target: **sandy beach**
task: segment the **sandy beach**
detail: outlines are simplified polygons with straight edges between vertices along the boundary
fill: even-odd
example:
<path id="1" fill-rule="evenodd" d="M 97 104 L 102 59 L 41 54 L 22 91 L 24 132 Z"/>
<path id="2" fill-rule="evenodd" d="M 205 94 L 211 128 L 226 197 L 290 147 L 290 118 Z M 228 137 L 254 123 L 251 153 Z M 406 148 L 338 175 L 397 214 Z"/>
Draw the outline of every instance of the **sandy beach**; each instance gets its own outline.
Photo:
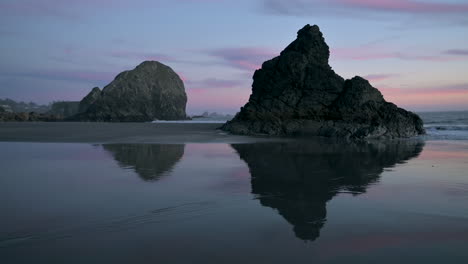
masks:
<path id="1" fill-rule="evenodd" d="M 274 140 L 271 138 L 260 138 L 232 135 L 216 129 L 222 124 L 210 123 L 106 123 L 84 122 L 59 122 L 55 123 L 39 122 L 11 122 L 7 123 L 0 123 L 0 141 L 21 142 L 92 143 L 244 143 Z"/>

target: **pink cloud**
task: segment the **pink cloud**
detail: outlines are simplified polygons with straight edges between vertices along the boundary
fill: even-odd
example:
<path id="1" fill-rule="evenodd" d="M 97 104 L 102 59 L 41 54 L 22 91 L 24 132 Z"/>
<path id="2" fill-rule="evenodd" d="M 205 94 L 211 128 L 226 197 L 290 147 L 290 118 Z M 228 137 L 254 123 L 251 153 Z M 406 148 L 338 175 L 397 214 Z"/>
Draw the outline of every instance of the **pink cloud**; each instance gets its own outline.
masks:
<path id="1" fill-rule="evenodd" d="M 394 74 L 370 74 L 362 77 L 372 82 L 377 82 L 385 80 L 397 76 Z"/>
<path id="2" fill-rule="evenodd" d="M 250 72 L 260 68 L 263 62 L 272 58 L 278 55 L 280 53 L 268 48 L 252 47 L 245 48 L 229 48 L 213 50 L 207 53 L 222 60 L 226 64 L 233 67 Z"/>
<path id="3" fill-rule="evenodd" d="M 212 109 L 216 109 L 216 111 L 220 111 L 232 113 L 239 111 L 240 107 L 247 102 L 251 92 L 249 88 L 243 89 L 210 89 L 198 88 L 196 89 L 187 89 L 188 99 L 188 104 L 187 108 L 189 112 L 201 112 Z"/>
<path id="4" fill-rule="evenodd" d="M 466 84 L 449 85 L 433 87 L 410 88 L 405 89 L 401 88 L 397 88 L 384 86 L 380 89 L 388 93 L 393 94 L 398 94 L 402 93 L 409 94 L 414 94 L 418 95 L 420 94 L 435 93 L 458 94 L 462 93 L 463 94 L 468 93 L 468 83 Z"/>
<path id="5" fill-rule="evenodd" d="M 381 0 L 377 1 L 373 0 L 332 0 L 337 4 L 355 8 L 361 8 L 370 9 L 378 11 L 405 12 L 403 13 L 468 13 L 468 4 L 442 3 L 425 2 L 421 1 L 407 0 Z"/>
<path id="6" fill-rule="evenodd" d="M 386 100 L 403 107 L 414 108 L 418 108 L 425 107 L 423 108 L 458 109 L 465 109 L 468 104 L 468 84 L 460 84 L 458 85 L 449 85 L 436 87 L 406 88 L 397 88 L 384 86 L 379 88 Z"/>

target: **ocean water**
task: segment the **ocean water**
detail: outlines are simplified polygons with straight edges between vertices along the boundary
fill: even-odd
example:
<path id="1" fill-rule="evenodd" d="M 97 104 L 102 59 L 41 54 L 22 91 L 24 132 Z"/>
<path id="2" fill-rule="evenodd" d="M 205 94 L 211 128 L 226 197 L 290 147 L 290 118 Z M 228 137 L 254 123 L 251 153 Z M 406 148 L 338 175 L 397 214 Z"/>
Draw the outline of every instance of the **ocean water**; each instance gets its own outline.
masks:
<path id="1" fill-rule="evenodd" d="M 427 134 L 426 138 L 430 140 L 468 140 L 468 111 L 460 111 L 458 112 L 426 112 L 418 113 L 424 122 Z"/>
<path id="2" fill-rule="evenodd" d="M 320 140 L 238 144 L 94 144 L 0 142 L 0 263 L 294 263 L 468 263 L 468 140 L 416 140 L 344 144 L 328 140 Z"/>

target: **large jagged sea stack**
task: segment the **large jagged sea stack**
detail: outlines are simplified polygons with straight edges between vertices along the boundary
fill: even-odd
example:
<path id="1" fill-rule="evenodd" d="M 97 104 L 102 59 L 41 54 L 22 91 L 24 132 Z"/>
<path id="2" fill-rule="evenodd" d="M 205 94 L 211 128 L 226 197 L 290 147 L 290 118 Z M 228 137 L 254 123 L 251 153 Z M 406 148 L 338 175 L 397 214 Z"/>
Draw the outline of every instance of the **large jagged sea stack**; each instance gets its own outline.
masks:
<path id="1" fill-rule="evenodd" d="M 334 72 L 329 64 L 330 51 L 318 26 L 307 25 L 298 32 L 297 39 L 290 44 L 279 56 L 263 63 L 262 68 L 256 71 L 253 77 L 252 93 L 248 102 L 234 118 L 222 126 L 223 130 L 236 134 L 253 135 L 261 134 L 274 135 L 296 135 L 301 134 L 317 136 L 338 137 L 354 139 L 373 138 L 400 138 L 416 136 L 424 133 L 423 122 L 417 115 L 400 108 L 393 104 L 385 101 L 381 93 L 366 80 L 360 77 L 355 77 L 350 80 L 345 80 Z"/>

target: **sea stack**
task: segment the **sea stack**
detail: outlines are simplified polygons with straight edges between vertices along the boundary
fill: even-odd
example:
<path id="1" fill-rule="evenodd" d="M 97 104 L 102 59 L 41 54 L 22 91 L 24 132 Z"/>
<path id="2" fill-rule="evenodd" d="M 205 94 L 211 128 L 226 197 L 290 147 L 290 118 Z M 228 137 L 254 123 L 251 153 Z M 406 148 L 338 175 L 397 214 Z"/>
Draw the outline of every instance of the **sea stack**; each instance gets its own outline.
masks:
<path id="1" fill-rule="evenodd" d="M 89 94 L 84 97 L 79 103 L 78 111 L 79 113 L 83 113 L 87 111 L 91 105 L 93 105 L 99 98 L 101 94 L 101 89 L 100 91 L 99 87 L 94 87 Z"/>
<path id="2" fill-rule="evenodd" d="M 187 96 L 185 92 L 185 88 L 182 80 L 171 68 L 157 61 L 145 61 L 132 70 L 123 72 L 117 75 L 117 77 L 101 91 L 96 87 L 80 102 L 79 109 L 80 113 L 73 118 L 74 120 L 85 121 L 126 122 L 141 122 L 157 120 L 182 120 L 187 119 L 186 110 Z"/>
<path id="3" fill-rule="evenodd" d="M 353 139 L 378 138 L 403 138 L 415 136 L 425 133 L 422 120 L 415 114 L 399 108 L 392 103 L 386 102 L 381 93 L 366 80 L 360 77 L 355 77 L 350 80 L 345 80 L 334 72 L 329 64 L 329 49 L 318 26 L 307 25 L 298 32 L 297 39 L 290 44 L 279 56 L 263 63 L 262 68 L 256 71 L 253 77 L 252 93 L 248 102 L 234 118 L 222 126 L 223 130 L 236 134 L 253 135 L 263 134 L 270 135 L 304 135 L 334 137 Z"/>

